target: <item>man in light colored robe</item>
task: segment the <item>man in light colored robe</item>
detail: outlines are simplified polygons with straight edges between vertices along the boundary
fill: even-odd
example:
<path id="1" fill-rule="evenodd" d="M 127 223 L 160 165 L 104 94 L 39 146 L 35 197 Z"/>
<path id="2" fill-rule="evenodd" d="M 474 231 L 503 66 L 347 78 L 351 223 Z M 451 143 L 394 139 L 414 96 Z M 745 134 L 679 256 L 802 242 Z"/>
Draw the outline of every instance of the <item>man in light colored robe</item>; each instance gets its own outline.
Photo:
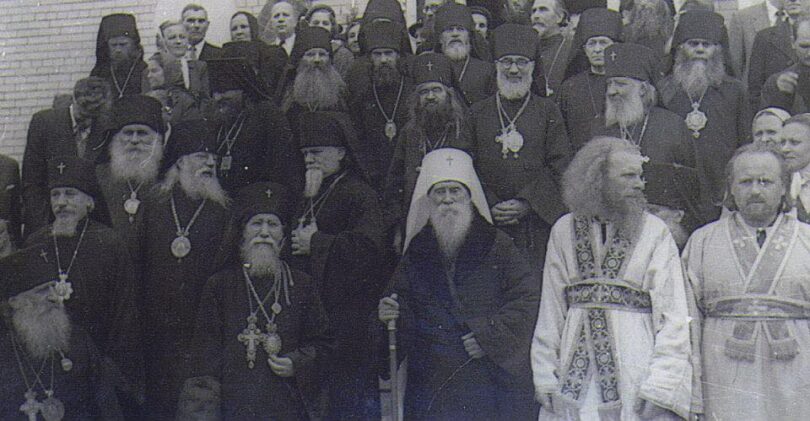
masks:
<path id="1" fill-rule="evenodd" d="M 692 372 L 688 310 L 685 288 L 677 247 L 665 223 L 644 210 L 646 201 L 643 196 L 642 165 L 644 158 L 631 142 L 615 138 L 601 137 L 589 142 L 578 152 L 563 177 L 563 198 L 572 212 L 562 217 L 552 228 L 544 270 L 541 303 L 531 351 L 531 361 L 536 397 L 543 407 L 540 412 L 540 420 L 665 420 L 689 417 L 692 397 Z"/>
<path id="2" fill-rule="evenodd" d="M 807 325 L 810 296 L 808 277 L 810 270 L 810 227 L 797 221 L 793 213 L 781 213 L 782 204 L 790 176 L 784 161 L 775 150 L 769 150 L 767 145 L 752 144 L 741 148 L 730 161 L 730 196 L 733 200 L 731 215 L 699 229 L 690 238 L 683 257 L 687 277 L 694 292 L 703 322 L 701 347 L 705 414 L 707 420 L 794 420 L 806 418 L 810 412 L 810 353 L 810 330 Z"/>

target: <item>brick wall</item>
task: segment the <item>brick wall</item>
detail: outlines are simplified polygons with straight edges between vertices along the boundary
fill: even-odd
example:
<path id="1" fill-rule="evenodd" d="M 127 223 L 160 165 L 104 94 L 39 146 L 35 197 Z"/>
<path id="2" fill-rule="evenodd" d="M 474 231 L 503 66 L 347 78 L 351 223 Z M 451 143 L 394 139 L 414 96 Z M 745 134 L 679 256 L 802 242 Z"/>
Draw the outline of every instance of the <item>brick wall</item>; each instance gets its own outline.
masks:
<path id="1" fill-rule="evenodd" d="M 27 128 L 32 115 L 39 110 L 50 107 L 55 94 L 71 93 L 75 81 L 87 76 L 95 63 L 95 41 L 99 23 L 102 16 L 112 13 L 131 13 L 135 15 L 139 31 L 147 57 L 154 52 L 155 26 L 154 10 L 158 0 L 2 0 L 0 7 L 0 152 L 20 160 L 24 151 Z M 237 9 L 250 11 L 257 15 L 267 0 L 234 0 Z M 335 8 L 338 14 L 348 13 L 351 0 L 328 0 L 318 2 L 328 4 Z M 357 0 L 356 5 L 362 8 L 366 0 Z"/>

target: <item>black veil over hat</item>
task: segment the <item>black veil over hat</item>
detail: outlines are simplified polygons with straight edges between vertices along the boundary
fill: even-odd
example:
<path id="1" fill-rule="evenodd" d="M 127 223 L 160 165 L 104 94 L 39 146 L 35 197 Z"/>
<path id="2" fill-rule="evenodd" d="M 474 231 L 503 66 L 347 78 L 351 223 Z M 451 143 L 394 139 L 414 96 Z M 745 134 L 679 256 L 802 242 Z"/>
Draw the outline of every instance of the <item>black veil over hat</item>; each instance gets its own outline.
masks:
<path id="1" fill-rule="evenodd" d="M 127 36 L 133 40 L 136 48 L 142 49 L 141 44 L 141 40 L 137 28 L 135 17 L 132 14 L 118 13 L 104 16 L 101 21 L 97 35 L 96 48 L 96 62 L 93 74 L 95 74 L 95 68 L 108 67 L 111 62 L 108 45 L 108 41 L 112 38 L 120 36 Z"/>

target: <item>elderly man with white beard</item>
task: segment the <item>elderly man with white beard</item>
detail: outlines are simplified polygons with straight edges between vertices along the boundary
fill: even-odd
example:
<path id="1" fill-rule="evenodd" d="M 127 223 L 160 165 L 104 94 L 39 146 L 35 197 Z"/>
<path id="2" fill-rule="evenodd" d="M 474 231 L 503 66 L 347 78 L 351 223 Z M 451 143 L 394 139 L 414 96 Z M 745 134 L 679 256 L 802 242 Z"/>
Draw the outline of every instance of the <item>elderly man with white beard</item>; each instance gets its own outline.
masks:
<path id="1" fill-rule="evenodd" d="M 409 62 L 410 72 L 416 86 L 415 92 L 410 95 L 407 102 L 409 117 L 395 150 L 385 182 L 384 200 L 386 213 L 386 223 L 389 228 L 394 225 L 395 233 L 395 249 L 401 254 L 401 233 L 408 210 L 409 202 L 421 170 L 421 162 L 425 155 L 439 148 L 450 147 L 465 150 L 470 149 L 471 137 L 470 126 L 467 120 L 466 110 L 454 86 L 454 77 L 452 65 L 448 58 L 440 54 L 427 52 L 414 57 Z"/>
<path id="2" fill-rule="evenodd" d="M 306 182 L 302 197 L 298 198 L 294 214 L 296 223 L 292 228 L 290 265 L 311 275 L 316 283 L 329 320 L 329 324 L 336 338 L 335 354 L 324 367 L 330 401 L 327 419 L 339 420 L 368 419 L 366 400 L 375 393 L 376 379 L 370 369 L 371 342 L 364 328 L 382 288 L 379 272 L 385 265 L 382 258 L 383 224 L 378 198 L 374 191 L 359 175 L 353 160 L 353 147 L 356 143 L 348 116 L 342 113 L 328 112 L 303 113 L 298 128 L 301 149 L 306 167 Z"/>
<path id="3" fill-rule="evenodd" d="M 559 181 L 570 159 L 571 149 L 560 111 L 552 100 L 535 95 L 530 90 L 535 62 L 533 58 L 537 47 L 537 35 L 530 27 L 513 24 L 504 24 L 492 31 L 494 51 L 497 61 L 497 78 L 498 92 L 493 96 L 477 103 L 470 110 L 469 121 L 472 127 L 472 154 L 490 205 L 494 223 L 510 235 L 538 271 L 542 266 L 549 231 L 556 219 L 566 213 L 560 196 Z"/>
<path id="4" fill-rule="evenodd" d="M 156 420 L 173 419 L 183 379 L 181 369 L 187 361 L 200 295 L 206 280 L 216 271 L 215 257 L 219 251 L 228 214 L 229 197 L 217 179 L 216 130 L 204 121 L 189 121 L 174 125 L 164 160 L 164 178 L 158 185 L 158 196 L 144 205 L 145 232 L 143 236 L 145 251 L 142 303 L 146 329 L 144 334 L 147 384 L 146 395 L 146 418 Z"/>
<path id="5" fill-rule="evenodd" d="M 642 153 L 649 158 L 651 163 L 675 166 L 684 170 L 677 173 L 681 176 L 694 177 L 700 157 L 696 156 L 694 140 L 689 134 L 683 119 L 673 112 L 656 106 L 656 92 L 653 82 L 658 74 L 655 69 L 655 55 L 649 48 L 634 44 L 615 43 L 605 50 L 605 76 L 607 80 L 606 102 L 604 116 L 595 121 L 592 127 L 592 136 L 605 135 L 625 139 L 640 147 Z M 710 220 L 705 214 L 706 205 L 700 193 L 704 188 L 700 178 L 698 185 L 702 187 L 698 189 L 685 188 L 693 184 L 692 180 L 679 178 L 662 181 L 672 185 L 672 192 L 678 194 L 686 209 L 683 221 L 689 233 Z"/>
<path id="6" fill-rule="evenodd" d="M 51 210 L 55 217 L 54 222 L 31 235 L 26 241 L 26 246 L 37 251 L 29 253 L 20 272 L 44 282 L 50 280 L 55 281 L 54 288 L 74 323 L 87 331 L 103 357 L 99 362 L 115 386 L 122 404 L 128 409 L 133 408 L 143 401 L 141 341 L 139 326 L 140 312 L 135 274 L 126 243 L 107 224 L 106 208 L 96 180 L 94 163 L 77 157 L 68 156 L 51 159 L 48 170 Z"/>
<path id="7" fill-rule="evenodd" d="M 489 207 L 469 155 L 458 149 L 444 148 L 426 154 L 411 202 L 406 228 L 405 253 L 391 280 L 385 295 L 378 303 L 378 318 L 384 324 L 397 321 L 400 348 L 408 360 L 404 407 L 405 419 L 526 420 L 535 418 L 538 409 L 533 401 L 529 364 L 529 345 L 539 299 L 539 280 L 509 236 L 493 226 Z"/>
<path id="8" fill-rule="evenodd" d="M 142 204 L 154 199 L 153 187 L 156 183 L 164 151 L 164 135 L 166 128 L 162 118 L 162 106 L 160 102 L 150 97 L 137 95 L 115 103 L 112 110 L 113 122 L 111 129 L 111 139 L 106 143 L 107 149 L 106 163 L 98 165 L 96 169 L 97 179 L 109 211 L 113 229 L 126 242 L 137 271 L 141 273 L 143 258 L 141 239 L 144 228 Z"/>
<path id="9" fill-rule="evenodd" d="M 474 33 L 474 23 L 470 9 L 463 5 L 453 3 L 449 3 L 440 8 L 435 15 L 434 30 L 438 36 L 438 44 L 436 51 L 442 53 L 450 59 L 458 80 L 458 87 L 467 106 L 491 96 L 495 90 L 495 70 L 494 65 L 472 56 Z"/>
<path id="10" fill-rule="evenodd" d="M 279 93 L 282 109 L 294 130 L 297 125 L 298 116 L 302 113 L 308 111 L 345 111 L 347 107 L 347 90 L 346 85 L 332 62 L 331 34 L 321 27 L 304 27 L 297 32 L 297 40 L 286 69 L 279 84 Z"/>
<path id="11" fill-rule="evenodd" d="M 564 199 L 571 212 L 557 221 L 552 230 L 543 277 L 542 294 L 531 350 L 531 360 L 536 397 L 541 404 L 540 420 L 674 420 L 689 417 L 693 406 L 690 330 L 686 290 L 677 247 L 666 224 L 646 211 L 642 165 L 645 160 L 637 146 L 626 140 L 608 137 L 598 137 L 590 141 L 576 154 L 564 176 Z M 697 393 L 693 403 L 701 403 Z"/>
<path id="12" fill-rule="evenodd" d="M 285 239 L 285 227 L 289 222 L 290 207 L 286 187 L 273 183 L 262 182 L 245 187 L 237 195 L 225 245 L 228 256 L 226 266 L 208 280 L 203 290 L 195 331 L 191 365 L 178 408 L 179 420 L 209 419 L 205 415 L 217 414 L 223 419 L 256 420 L 276 419 L 291 420 L 307 419 L 307 411 L 317 411 L 319 385 L 324 381 L 317 364 L 331 352 L 333 340 L 329 335 L 326 316 L 313 279 L 304 273 L 290 268 L 280 255 Z M 211 408 L 203 412 L 198 408 Z"/>
<path id="13" fill-rule="evenodd" d="M 3 380 L 0 385 L 0 418 L 7 420 L 30 419 L 63 420 L 89 419 L 122 420 L 122 414 L 111 383 L 102 369 L 102 356 L 87 331 L 72 321 L 56 290 L 56 281 L 25 271 L 27 262 L 38 257 L 39 247 L 22 250 L 0 261 L 0 278 L 3 282 L 0 297 L 0 374 Z M 51 364 L 52 370 L 36 370 Z"/>
<path id="14" fill-rule="evenodd" d="M 725 184 L 725 165 L 737 147 L 751 140 L 751 117 L 745 84 L 725 74 L 722 42 L 726 32 L 722 16 L 713 12 L 696 10 L 681 15 L 672 43 L 677 49 L 672 73 L 660 82 L 661 105 L 684 119 L 695 141 L 697 155 L 702 158 L 698 169 L 708 194 L 705 198 L 716 214 L 719 210 L 723 199 Z"/>

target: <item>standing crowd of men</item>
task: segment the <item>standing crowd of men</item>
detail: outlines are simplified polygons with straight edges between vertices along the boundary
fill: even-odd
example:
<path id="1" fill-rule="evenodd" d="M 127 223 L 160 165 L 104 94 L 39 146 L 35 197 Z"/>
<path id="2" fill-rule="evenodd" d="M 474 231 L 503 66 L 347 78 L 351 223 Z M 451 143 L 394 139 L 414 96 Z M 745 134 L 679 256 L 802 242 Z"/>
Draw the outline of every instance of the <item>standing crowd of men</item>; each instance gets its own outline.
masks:
<path id="1" fill-rule="evenodd" d="M 425 0 L 420 21 L 408 28 L 397 0 L 370 0 L 361 18 L 341 26 L 332 7 L 279 0 L 266 4 L 258 17 L 239 11 L 230 18 L 231 41 L 218 48 L 205 40 L 210 17 L 201 5 L 187 4 L 178 20 L 159 25 L 156 54 L 146 58 L 134 15 L 112 13 L 100 21 L 93 72 L 76 83 L 71 96 L 32 116 L 20 175 L 16 161 L 0 155 L 0 419 L 201 420 L 368 420 L 402 412 L 406 420 L 668 420 L 795 420 L 810 412 L 810 356 L 810 101 L 810 4 L 805 0 L 771 0 L 739 11 L 728 23 L 702 0 L 688 0 L 677 13 L 667 0 L 622 1 L 618 12 L 602 1 L 520 0 L 456 3 L 450 0 Z"/>

